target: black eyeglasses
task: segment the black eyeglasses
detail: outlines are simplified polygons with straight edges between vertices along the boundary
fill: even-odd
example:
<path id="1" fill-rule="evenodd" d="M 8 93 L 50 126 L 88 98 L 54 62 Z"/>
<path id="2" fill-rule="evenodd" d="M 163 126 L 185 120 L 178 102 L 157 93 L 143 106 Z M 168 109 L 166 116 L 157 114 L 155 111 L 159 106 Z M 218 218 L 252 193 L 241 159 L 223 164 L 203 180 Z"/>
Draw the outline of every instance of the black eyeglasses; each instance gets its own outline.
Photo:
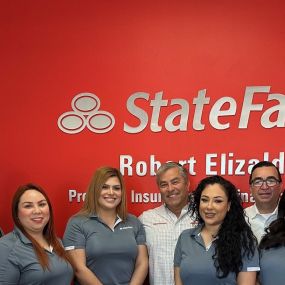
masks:
<path id="1" fill-rule="evenodd" d="M 251 184 L 254 187 L 260 187 L 264 184 L 265 182 L 268 187 L 273 187 L 279 184 L 280 182 L 279 180 L 273 177 L 271 177 L 264 179 L 258 178 L 252 181 Z"/>

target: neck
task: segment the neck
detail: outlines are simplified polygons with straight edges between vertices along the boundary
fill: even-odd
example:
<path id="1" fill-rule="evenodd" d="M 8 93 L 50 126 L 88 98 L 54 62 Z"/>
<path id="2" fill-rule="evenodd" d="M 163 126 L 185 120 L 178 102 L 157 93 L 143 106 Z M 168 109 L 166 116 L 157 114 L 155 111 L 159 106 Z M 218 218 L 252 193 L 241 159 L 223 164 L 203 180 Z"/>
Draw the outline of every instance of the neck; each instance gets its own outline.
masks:
<path id="1" fill-rule="evenodd" d="M 102 219 L 108 226 L 113 227 L 115 221 L 117 216 L 117 212 L 114 210 L 109 211 L 102 209 L 100 209 L 97 213 L 101 220 Z"/>
<path id="2" fill-rule="evenodd" d="M 179 218 L 181 214 L 181 212 L 183 208 L 187 203 L 184 204 L 184 205 L 177 207 L 170 207 L 167 205 L 166 205 L 169 210 Z"/>
<path id="3" fill-rule="evenodd" d="M 213 237 L 211 238 L 215 238 L 217 236 L 220 226 L 221 225 L 214 225 L 212 226 L 208 225 L 204 225 L 203 229 L 201 230 L 203 231 L 207 234 L 211 236 Z"/>
<path id="4" fill-rule="evenodd" d="M 41 247 L 45 249 L 50 250 L 49 248 L 50 244 L 49 246 L 48 242 L 44 236 L 42 232 L 37 233 L 33 232 L 34 233 L 29 232 L 29 235 L 36 240 L 36 241 Z"/>
<path id="5" fill-rule="evenodd" d="M 273 212 L 274 212 L 275 208 L 276 210 L 277 204 L 257 204 L 256 202 L 256 206 L 260 214 L 269 214 Z"/>
<path id="6" fill-rule="evenodd" d="M 43 234 L 43 232 L 31 232 L 27 231 L 28 234 L 33 238 L 38 241 L 39 240 L 45 240 L 45 238 Z"/>
<path id="7" fill-rule="evenodd" d="M 201 231 L 201 236 L 203 240 L 206 247 L 208 247 L 213 241 L 217 236 L 218 232 L 219 226 L 210 226 L 204 225 L 204 226 Z"/>

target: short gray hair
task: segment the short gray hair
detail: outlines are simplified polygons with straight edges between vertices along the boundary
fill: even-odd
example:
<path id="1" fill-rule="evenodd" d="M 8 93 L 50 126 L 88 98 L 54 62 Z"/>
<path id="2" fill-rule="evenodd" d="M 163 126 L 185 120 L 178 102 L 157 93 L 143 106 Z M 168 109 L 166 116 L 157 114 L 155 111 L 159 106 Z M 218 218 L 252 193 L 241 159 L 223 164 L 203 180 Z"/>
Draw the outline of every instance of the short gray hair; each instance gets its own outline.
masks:
<path id="1" fill-rule="evenodd" d="M 186 184 L 189 182 L 188 172 L 186 168 L 181 165 L 182 164 L 175 162 L 171 161 L 169 162 L 163 163 L 158 169 L 156 173 L 156 182 L 158 186 L 160 185 L 161 177 L 164 173 L 170 169 L 174 168 L 178 168 L 179 172 L 179 173 L 183 178 Z"/>

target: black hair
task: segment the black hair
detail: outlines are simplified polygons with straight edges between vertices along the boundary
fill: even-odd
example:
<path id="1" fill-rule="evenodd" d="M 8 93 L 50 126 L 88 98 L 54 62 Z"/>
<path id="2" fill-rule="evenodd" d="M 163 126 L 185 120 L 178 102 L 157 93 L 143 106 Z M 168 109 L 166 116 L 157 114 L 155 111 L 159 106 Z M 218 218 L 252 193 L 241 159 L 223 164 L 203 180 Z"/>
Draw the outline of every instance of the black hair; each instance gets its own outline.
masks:
<path id="1" fill-rule="evenodd" d="M 241 199 L 236 187 L 231 182 L 220 176 L 216 175 L 216 176 L 207 177 L 200 181 L 196 189 L 191 196 L 191 202 L 189 206 L 189 210 L 192 216 L 195 217 L 199 224 L 205 224 L 199 213 L 200 200 L 202 192 L 208 185 L 219 184 L 225 192 L 226 195 L 230 204 L 230 208 L 226 215 L 224 220 L 218 232 L 218 238 L 214 240 L 215 248 L 215 252 L 213 256 L 214 263 L 217 273 L 217 278 L 225 278 L 230 272 L 234 272 L 236 275 L 241 271 L 243 264 L 242 260 L 245 255 L 249 258 L 253 256 L 257 245 L 257 241 L 250 227 L 246 221 Z"/>
<path id="2" fill-rule="evenodd" d="M 250 174 L 249 180 L 249 184 L 253 183 L 252 182 L 252 177 L 253 173 L 255 170 L 256 169 L 262 167 L 274 167 L 276 170 L 278 174 L 279 183 L 280 182 L 282 182 L 282 179 L 279 168 L 272 163 L 273 162 L 267 161 L 261 161 L 259 162 L 255 165 L 253 167 Z"/>

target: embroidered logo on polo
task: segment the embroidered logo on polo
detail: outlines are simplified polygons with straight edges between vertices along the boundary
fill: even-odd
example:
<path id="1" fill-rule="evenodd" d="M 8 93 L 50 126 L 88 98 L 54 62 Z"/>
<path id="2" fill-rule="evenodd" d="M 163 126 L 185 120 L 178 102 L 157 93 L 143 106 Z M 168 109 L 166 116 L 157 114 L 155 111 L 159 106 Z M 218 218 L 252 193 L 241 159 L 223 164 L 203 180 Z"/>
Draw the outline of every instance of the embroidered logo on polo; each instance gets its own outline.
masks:
<path id="1" fill-rule="evenodd" d="M 126 226 L 125 227 L 121 227 L 118 229 L 122 230 L 131 229 L 134 227 L 130 226 Z"/>
<path id="2" fill-rule="evenodd" d="M 84 130 L 86 126 L 91 132 L 98 133 L 105 133 L 109 131 L 113 128 L 115 124 L 115 120 L 114 116 L 110 113 L 106 111 L 100 109 L 100 100 L 95 94 L 91 93 L 80 93 L 73 98 L 71 104 L 72 110 L 64 113 L 59 117 L 57 122 L 59 129 L 65 133 L 72 134 L 76 134 Z"/>

